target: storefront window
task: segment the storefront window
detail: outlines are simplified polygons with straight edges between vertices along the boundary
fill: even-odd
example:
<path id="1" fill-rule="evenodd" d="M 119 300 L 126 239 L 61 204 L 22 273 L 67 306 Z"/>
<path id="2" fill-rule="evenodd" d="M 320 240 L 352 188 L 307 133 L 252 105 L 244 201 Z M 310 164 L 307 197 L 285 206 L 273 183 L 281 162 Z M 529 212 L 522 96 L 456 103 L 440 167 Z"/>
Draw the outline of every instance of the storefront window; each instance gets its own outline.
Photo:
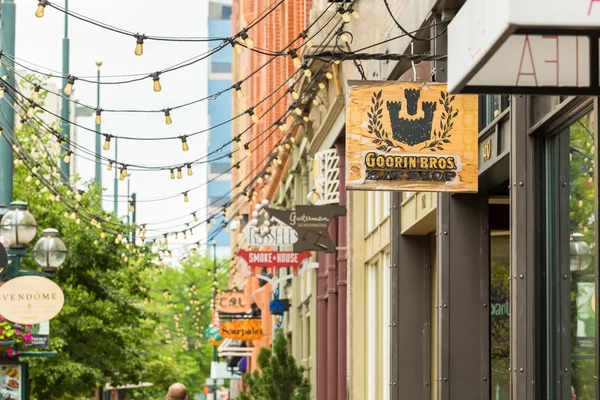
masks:
<path id="1" fill-rule="evenodd" d="M 508 106 L 509 96 L 493 95 L 484 95 L 484 107 L 483 114 L 484 118 L 483 125 L 484 127 L 488 125 L 498 117 L 501 112 L 505 110 Z"/>
<path id="2" fill-rule="evenodd" d="M 572 374 L 571 383 L 578 399 L 595 399 L 595 376 L 598 359 L 596 348 L 596 276 L 598 272 L 595 266 L 595 212 L 594 153 L 593 112 L 576 121 L 569 129 L 570 159 L 569 167 L 570 187 L 570 228 L 569 251 L 570 288 L 571 366 Z"/>
<path id="3" fill-rule="evenodd" d="M 509 371 L 510 363 L 510 281 L 508 280 L 510 272 L 510 235 L 505 232 L 492 232 L 490 247 L 491 252 L 490 297 L 490 324 L 491 340 L 492 396 L 492 400 L 510 400 L 510 375 Z"/>

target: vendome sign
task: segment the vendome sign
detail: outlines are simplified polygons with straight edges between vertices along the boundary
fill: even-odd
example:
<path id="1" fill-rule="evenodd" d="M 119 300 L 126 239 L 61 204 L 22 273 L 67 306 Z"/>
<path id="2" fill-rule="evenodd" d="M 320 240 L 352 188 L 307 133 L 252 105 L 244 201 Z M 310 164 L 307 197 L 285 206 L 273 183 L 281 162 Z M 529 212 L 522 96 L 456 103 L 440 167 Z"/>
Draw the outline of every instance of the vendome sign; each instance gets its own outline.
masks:
<path id="1" fill-rule="evenodd" d="M 451 93 L 584 94 L 600 94 L 599 45 L 600 23 L 600 0 L 509 0 L 499 1 L 468 0 L 448 26 L 448 88 Z"/>
<path id="2" fill-rule="evenodd" d="M 64 305 L 64 296 L 62 291 L 58 285 L 52 281 L 46 278 L 37 276 L 25 276 L 12 279 L 2 284 L 0 288 L 0 314 L 10 321 L 21 324 L 38 324 L 50 320 L 58 314 Z"/>
<path id="3" fill-rule="evenodd" d="M 346 188 L 359 190 L 461 192 L 477 192 L 478 176 L 478 131 L 477 96 L 456 96 L 447 94 L 446 84 L 405 82 L 379 82 L 349 81 L 349 99 L 347 107 L 346 134 Z"/>

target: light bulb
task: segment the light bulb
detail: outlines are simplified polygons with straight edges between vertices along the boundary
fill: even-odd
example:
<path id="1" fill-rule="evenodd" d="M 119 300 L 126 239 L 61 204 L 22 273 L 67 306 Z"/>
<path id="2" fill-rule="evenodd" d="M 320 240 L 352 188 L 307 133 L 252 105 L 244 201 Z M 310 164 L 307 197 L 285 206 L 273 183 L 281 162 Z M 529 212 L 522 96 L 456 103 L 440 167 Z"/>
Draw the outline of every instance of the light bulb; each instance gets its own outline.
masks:
<path id="1" fill-rule="evenodd" d="M 37 84 L 34 86 L 34 90 L 31 97 L 32 100 L 36 100 L 39 96 L 39 92 L 41 88 L 41 86 Z"/>
<path id="2" fill-rule="evenodd" d="M 342 62 L 338 59 L 335 59 L 334 62 L 334 64 L 338 65 Z"/>
<path id="3" fill-rule="evenodd" d="M 137 41 L 136 39 L 136 44 L 135 48 L 134 53 L 136 56 L 139 56 L 143 55 L 143 43 L 145 36 L 143 35 L 136 35 Z"/>
<path id="4" fill-rule="evenodd" d="M 352 17 L 357 20 L 360 18 L 360 14 L 356 10 L 352 10 L 351 13 Z"/>
<path id="5" fill-rule="evenodd" d="M 234 87 L 238 99 L 240 99 L 244 97 L 244 96 L 243 92 L 241 88 L 241 84 L 239 83 L 237 83 Z"/>
<path id="6" fill-rule="evenodd" d="M 187 174 L 188 176 L 192 176 L 193 174 L 192 168 L 190 163 L 189 165 L 188 163 L 187 168 Z"/>
<path id="7" fill-rule="evenodd" d="M 350 14 L 346 11 L 344 11 L 341 16 L 344 22 L 349 23 L 350 21 Z"/>
<path id="8" fill-rule="evenodd" d="M 244 145 L 244 149 L 245 149 L 246 156 L 250 156 L 251 155 L 251 151 L 249 147 L 249 144 L 248 143 Z"/>
<path id="9" fill-rule="evenodd" d="M 5 93 L 5 91 L 3 87 L 0 87 L 0 99 L 4 97 Z"/>
<path id="10" fill-rule="evenodd" d="M 325 89 L 326 85 L 322 82 L 320 82 L 319 81 L 318 86 L 321 90 Z"/>
<path id="11" fill-rule="evenodd" d="M 183 136 L 181 137 L 182 145 L 182 149 L 183 151 L 187 151 L 189 150 L 189 146 L 188 144 L 185 136 Z"/>
<path id="12" fill-rule="evenodd" d="M 126 176 L 122 173 L 124 172 L 121 172 L 119 178 L 120 181 L 124 181 L 125 177 Z"/>
<path id="13" fill-rule="evenodd" d="M 65 155 L 63 160 L 64 162 L 64 163 L 68 164 L 70 162 L 71 156 L 71 151 L 68 151 L 66 155 Z"/>
<path id="14" fill-rule="evenodd" d="M 165 109 L 164 111 L 165 117 L 165 121 L 167 125 L 168 125 L 172 124 L 172 119 L 170 115 L 170 109 Z"/>
<path id="15" fill-rule="evenodd" d="M 173 169 L 170 170 L 170 175 L 171 179 L 175 179 L 175 174 Z"/>
<path id="16" fill-rule="evenodd" d="M 166 245 L 168 245 L 168 238 L 166 234 L 164 235 L 164 239 L 163 243 Z"/>
<path id="17" fill-rule="evenodd" d="M 258 123 L 260 119 L 258 115 L 257 114 L 253 114 L 251 118 L 253 122 L 254 123 Z"/>
<path id="18" fill-rule="evenodd" d="M 189 198 L 187 193 L 188 192 L 184 193 L 184 201 L 185 203 L 189 202 Z"/>
<path id="19" fill-rule="evenodd" d="M 237 40 L 233 40 L 235 41 L 232 41 L 232 46 L 234 50 L 235 50 L 237 54 L 242 54 L 244 51 L 244 47 L 240 45 L 240 44 Z"/>
<path id="20" fill-rule="evenodd" d="M 27 118 L 33 118 L 35 114 L 35 104 L 33 103 L 31 103 L 26 114 Z"/>
<path id="21" fill-rule="evenodd" d="M 316 98 L 314 99 L 313 99 L 312 103 L 316 106 L 318 106 L 320 103 L 318 99 Z"/>
<path id="22" fill-rule="evenodd" d="M 72 75 L 68 75 L 67 79 L 67 83 L 63 91 L 67 95 L 71 95 L 73 90 L 73 86 L 75 82 L 75 77 Z"/>
<path id="23" fill-rule="evenodd" d="M 23 127 L 24 120 L 22 119 L 20 119 L 18 123 L 16 125 L 15 129 L 17 130 L 21 130 Z"/>
<path id="24" fill-rule="evenodd" d="M 105 138 L 104 145 L 103 143 L 103 148 L 106 152 L 107 151 L 110 149 L 110 135 L 106 135 Z"/>
<path id="25" fill-rule="evenodd" d="M 340 39 L 344 42 L 348 42 L 349 40 L 349 38 L 347 34 L 343 33 L 340 35 Z"/>
<path id="26" fill-rule="evenodd" d="M 278 148 L 279 152 L 283 153 L 284 149 L 282 145 L 278 145 Z"/>
<path id="27" fill-rule="evenodd" d="M 43 18 L 44 16 L 45 8 L 47 4 L 47 1 L 45 0 L 40 0 L 38 4 L 38 6 L 36 10 L 35 15 L 38 18 Z"/>
<path id="28" fill-rule="evenodd" d="M 101 123 L 101 109 L 97 108 L 99 109 L 96 109 L 95 123 L 96 125 L 100 125 Z"/>
<path id="29" fill-rule="evenodd" d="M 290 137 L 290 141 L 293 145 L 296 141 L 295 137 L 291 136 L 293 137 Z"/>
<path id="30" fill-rule="evenodd" d="M 245 31 L 240 32 L 240 36 L 248 49 L 253 49 L 254 47 L 254 42 L 248 35 Z"/>
<path id="31" fill-rule="evenodd" d="M 156 72 L 152 74 L 153 84 L 153 90 L 156 92 L 160 92 L 162 89 L 160 82 L 159 73 L 160 72 Z"/>
<path id="32" fill-rule="evenodd" d="M 290 50 L 289 54 L 295 68 L 297 69 L 301 67 L 302 65 L 302 61 L 295 50 Z"/>
<path id="33" fill-rule="evenodd" d="M 37 174 L 38 168 L 39 167 L 35 166 L 31 169 L 32 174 Z"/>
<path id="34" fill-rule="evenodd" d="M 304 122 L 309 122 L 310 120 L 310 118 L 309 117 L 305 115 L 303 118 Z"/>
<path id="35" fill-rule="evenodd" d="M 192 214 L 195 222 L 198 222 L 198 218 L 196 214 L 197 213 L 194 213 Z"/>
<path id="36" fill-rule="evenodd" d="M 132 201 L 130 201 L 129 210 L 129 212 L 133 213 L 135 210 L 134 202 Z"/>
<path id="37" fill-rule="evenodd" d="M 298 100 L 300 96 L 295 90 L 292 90 L 291 95 L 294 100 Z"/>
<path id="38" fill-rule="evenodd" d="M 289 127 L 288 127 L 287 123 L 284 122 L 283 124 L 279 126 L 279 129 L 283 132 L 287 131 Z"/>
<path id="39" fill-rule="evenodd" d="M 182 179 L 182 170 L 183 169 L 179 168 L 177 170 L 177 179 Z"/>
<path id="40" fill-rule="evenodd" d="M 312 75 L 312 71 L 307 67 L 305 68 L 304 69 L 304 73 L 305 77 L 310 78 Z"/>
<path id="41" fill-rule="evenodd" d="M 333 74 L 331 72 L 327 71 L 325 74 L 326 78 L 329 80 L 331 80 L 333 78 Z"/>
<path id="42" fill-rule="evenodd" d="M 303 112 L 302 111 L 300 108 L 296 107 L 294 110 L 295 113 L 300 116 L 300 114 L 301 116 Z"/>

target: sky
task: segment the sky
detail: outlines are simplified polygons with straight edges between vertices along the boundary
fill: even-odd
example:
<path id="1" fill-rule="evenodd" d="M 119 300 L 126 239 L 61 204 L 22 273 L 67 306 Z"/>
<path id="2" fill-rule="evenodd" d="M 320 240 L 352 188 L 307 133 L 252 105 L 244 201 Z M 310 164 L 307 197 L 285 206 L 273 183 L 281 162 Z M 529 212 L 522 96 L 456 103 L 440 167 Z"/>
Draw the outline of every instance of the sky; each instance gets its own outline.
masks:
<path id="1" fill-rule="evenodd" d="M 135 38 L 112 32 L 73 18 L 69 18 L 70 56 L 70 74 L 95 78 L 97 72 L 96 61 L 102 60 L 101 74 L 105 76 L 154 72 L 187 60 L 207 50 L 207 43 L 144 42 L 144 56 L 134 56 Z M 68 7 L 71 11 L 126 30 L 150 35 L 207 37 L 208 1 L 182 0 L 158 1 L 154 0 L 71 0 Z M 170 200 L 154 202 L 150 200 L 179 194 L 188 189 L 202 184 L 206 179 L 206 169 L 196 167 L 191 178 L 184 172 L 183 180 L 171 180 L 168 172 L 130 172 L 130 191 L 137 194 L 138 201 L 137 208 L 137 223 L 168 222 L 154 226 L 159 229 L 192 221 L 191 212 L 205 207 L 206 187 L 189 191 L 189 203 L 184 203 L 182 194 Z M 207 59 L 179 70 L 161 75 L 162 92 L 154 93 L 150 79 L 139 82 L 119 85 L 101 85 L 101 107 L 120 109 L 161 109 L 188 102 L 207 95 Z M 64 14 L 50 7 L 46 8 L 44 17 L 39 19 L 34 16 L 37 4 L 34 0 L 22 1 L 16 0 L 16 56 L 19 62 L 35 63 L 54 71 L 62 71 L 62 41 L 64 34 Z M 163 114 L 125 113 L 102 113 L 102 133 L 140 137 L 178 136 L 207 128 L 207 102 L 202 103 L 171 112 L 173 123 L 166 126 Z M 180 140 L 148 142 L 119 140 L 117 161 L 131 164 L 162 165 L 190 161 L 206 154 L 206 133 L 188 139 L 190 151 L 183 153 Z M 96 105 L 96 84 L 76 81 L 72 98 L 92 106 Z M 78 128 L 78 143 L 93 151 L 95 134 Z M 78 159 L 79 171 L 84 180 L 93 179 L 94 163 Z M 103 167 L 103 183 L 106 195 L 113 195 L 113 172 L 109 172 Z M 76 122 L 91 129 L 95 128 L 93 117 L 79 117 Z M 125 197 L 120 199 L 119 212 L 123 216 L 129 207 Z M 127 181 L 119 182 L 119 195 L 127 194 Z M 188 242 L 198 241 L 201 237 L 200 226 Z M 110 149 L 102 154 L 114 159 L 114 141 Z M 112 200 L 105 200 L 105 209 L 112 210 Z M 64 0 L 56 0 L 57 6 L 64 6 Z M 53 78 L 58 87 L 62 86 L 59 79 Z M 148 238 L 153 235 L 149 225 Z M 174 219 L 188 214 L 184 219 Z"/>

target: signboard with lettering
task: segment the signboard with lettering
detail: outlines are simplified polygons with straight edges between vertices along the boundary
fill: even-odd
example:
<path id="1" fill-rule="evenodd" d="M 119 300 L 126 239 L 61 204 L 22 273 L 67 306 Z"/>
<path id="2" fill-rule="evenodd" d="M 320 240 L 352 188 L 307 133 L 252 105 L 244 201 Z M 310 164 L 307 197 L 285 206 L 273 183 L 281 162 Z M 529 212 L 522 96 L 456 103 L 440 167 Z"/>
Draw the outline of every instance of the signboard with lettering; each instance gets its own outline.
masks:
<path id="1" fill-rule="evenodd" d="M 218 313 L 237 314 L 242 314 L 247 312 L 251 309 L 250 300 L 243 290 L 230 289 L 232 290 L 229 290 L 218 292 L 215 298 L 215 303 Z"/>
<path id="2" fill-rule="evenodd" d="M 269 214 L 274 216 L 281 221 L 292 228 L 297 232 L 298 240 L 294 245 L 294 251 L 298 252 L 311 251 L 323 251 L 331 253 L 335 251 L 335 244 L 329 236 L 328 229 L 329 224 L 334 217 L 346 215 L 346 207 L 338 205 L 310 206 L 304 205 L 299 205 L 293 210 L 283 210 L 266 207 L 265 209 Z"/>
<path id="3" fill-rule="evenodd" d="M 476 95 L 449 95 L 444 84 L 430 83 L 349 81 L 349 97 L 346 122 L 346 189 L 396 191 L 467 192 L 478 192 L 478 100 Z"/>
<path id="4" fill-rule="evenodd" d="M 250 246 L 286 246 L 294 244 L 298 241 L 298 236 L 295 230 L 288 226 L 273 226 L 269 227 L 269 232 L 262 236 L 259 227 L 253 227 L 247 224 L 243 230 L 243 233 L 247 239 L 247 244 Z"/>
<path id="5" fill-rule="evenodd" d="M 241 249 L 236 254 L 243 259 L 244 259 L 251 271 L 252 275 L 255 275 L 255 268 L 273 268 L 277 269 L 282 268 L 293 268 L 294 275 L 298 276 L 298 268 L 303 261 L 311 256 L 311 252 L 307 251 L 301 253 L 287 252 L 261 251 L 249 251 Z"/>
<path id="6" fill-rule="evenodd" d="M 31 331 L 32 335 L 32 340 L 27 344 L 26 348 L 47 349 L 49 346 L 50 321 L 46 321 L 41 323 L 32 325 Z"/>
<path id="7" fill-rule="evenodd" d="M 52 281 L 46 278 L 37 276 L 24 276 L 12 279 L 2 284 L 0 288 L 0 314 L 10 321 L 21 324 L 36 324 L 51 320 L 59 313 L 63 306 L 64 302 L 64 296 L 62 291 L 58 285 Z"/>
<path id="8" fill-rule="evenodd" d="M 599 80 L 598 55 L 600 24 L 600 0 L 571 0 L 567 3 L 562 0 L 508 0 L 499 2 L 468 0 L 448 26 L 448 36 L 452 38 L 448 43 L 448 85 L 450 93 L 491 93 L 538 94 L 600 94 Z"/>
<path id="9" fill-rule="evenodd" d="M 243 320 L 238 320 L 222 322 L 220 326 L 220 337 L 237 340 L 255 340 L 262 339 L 264 335 L 262 329 L 262 324 L 260 319 L 245 319 Z"/>

